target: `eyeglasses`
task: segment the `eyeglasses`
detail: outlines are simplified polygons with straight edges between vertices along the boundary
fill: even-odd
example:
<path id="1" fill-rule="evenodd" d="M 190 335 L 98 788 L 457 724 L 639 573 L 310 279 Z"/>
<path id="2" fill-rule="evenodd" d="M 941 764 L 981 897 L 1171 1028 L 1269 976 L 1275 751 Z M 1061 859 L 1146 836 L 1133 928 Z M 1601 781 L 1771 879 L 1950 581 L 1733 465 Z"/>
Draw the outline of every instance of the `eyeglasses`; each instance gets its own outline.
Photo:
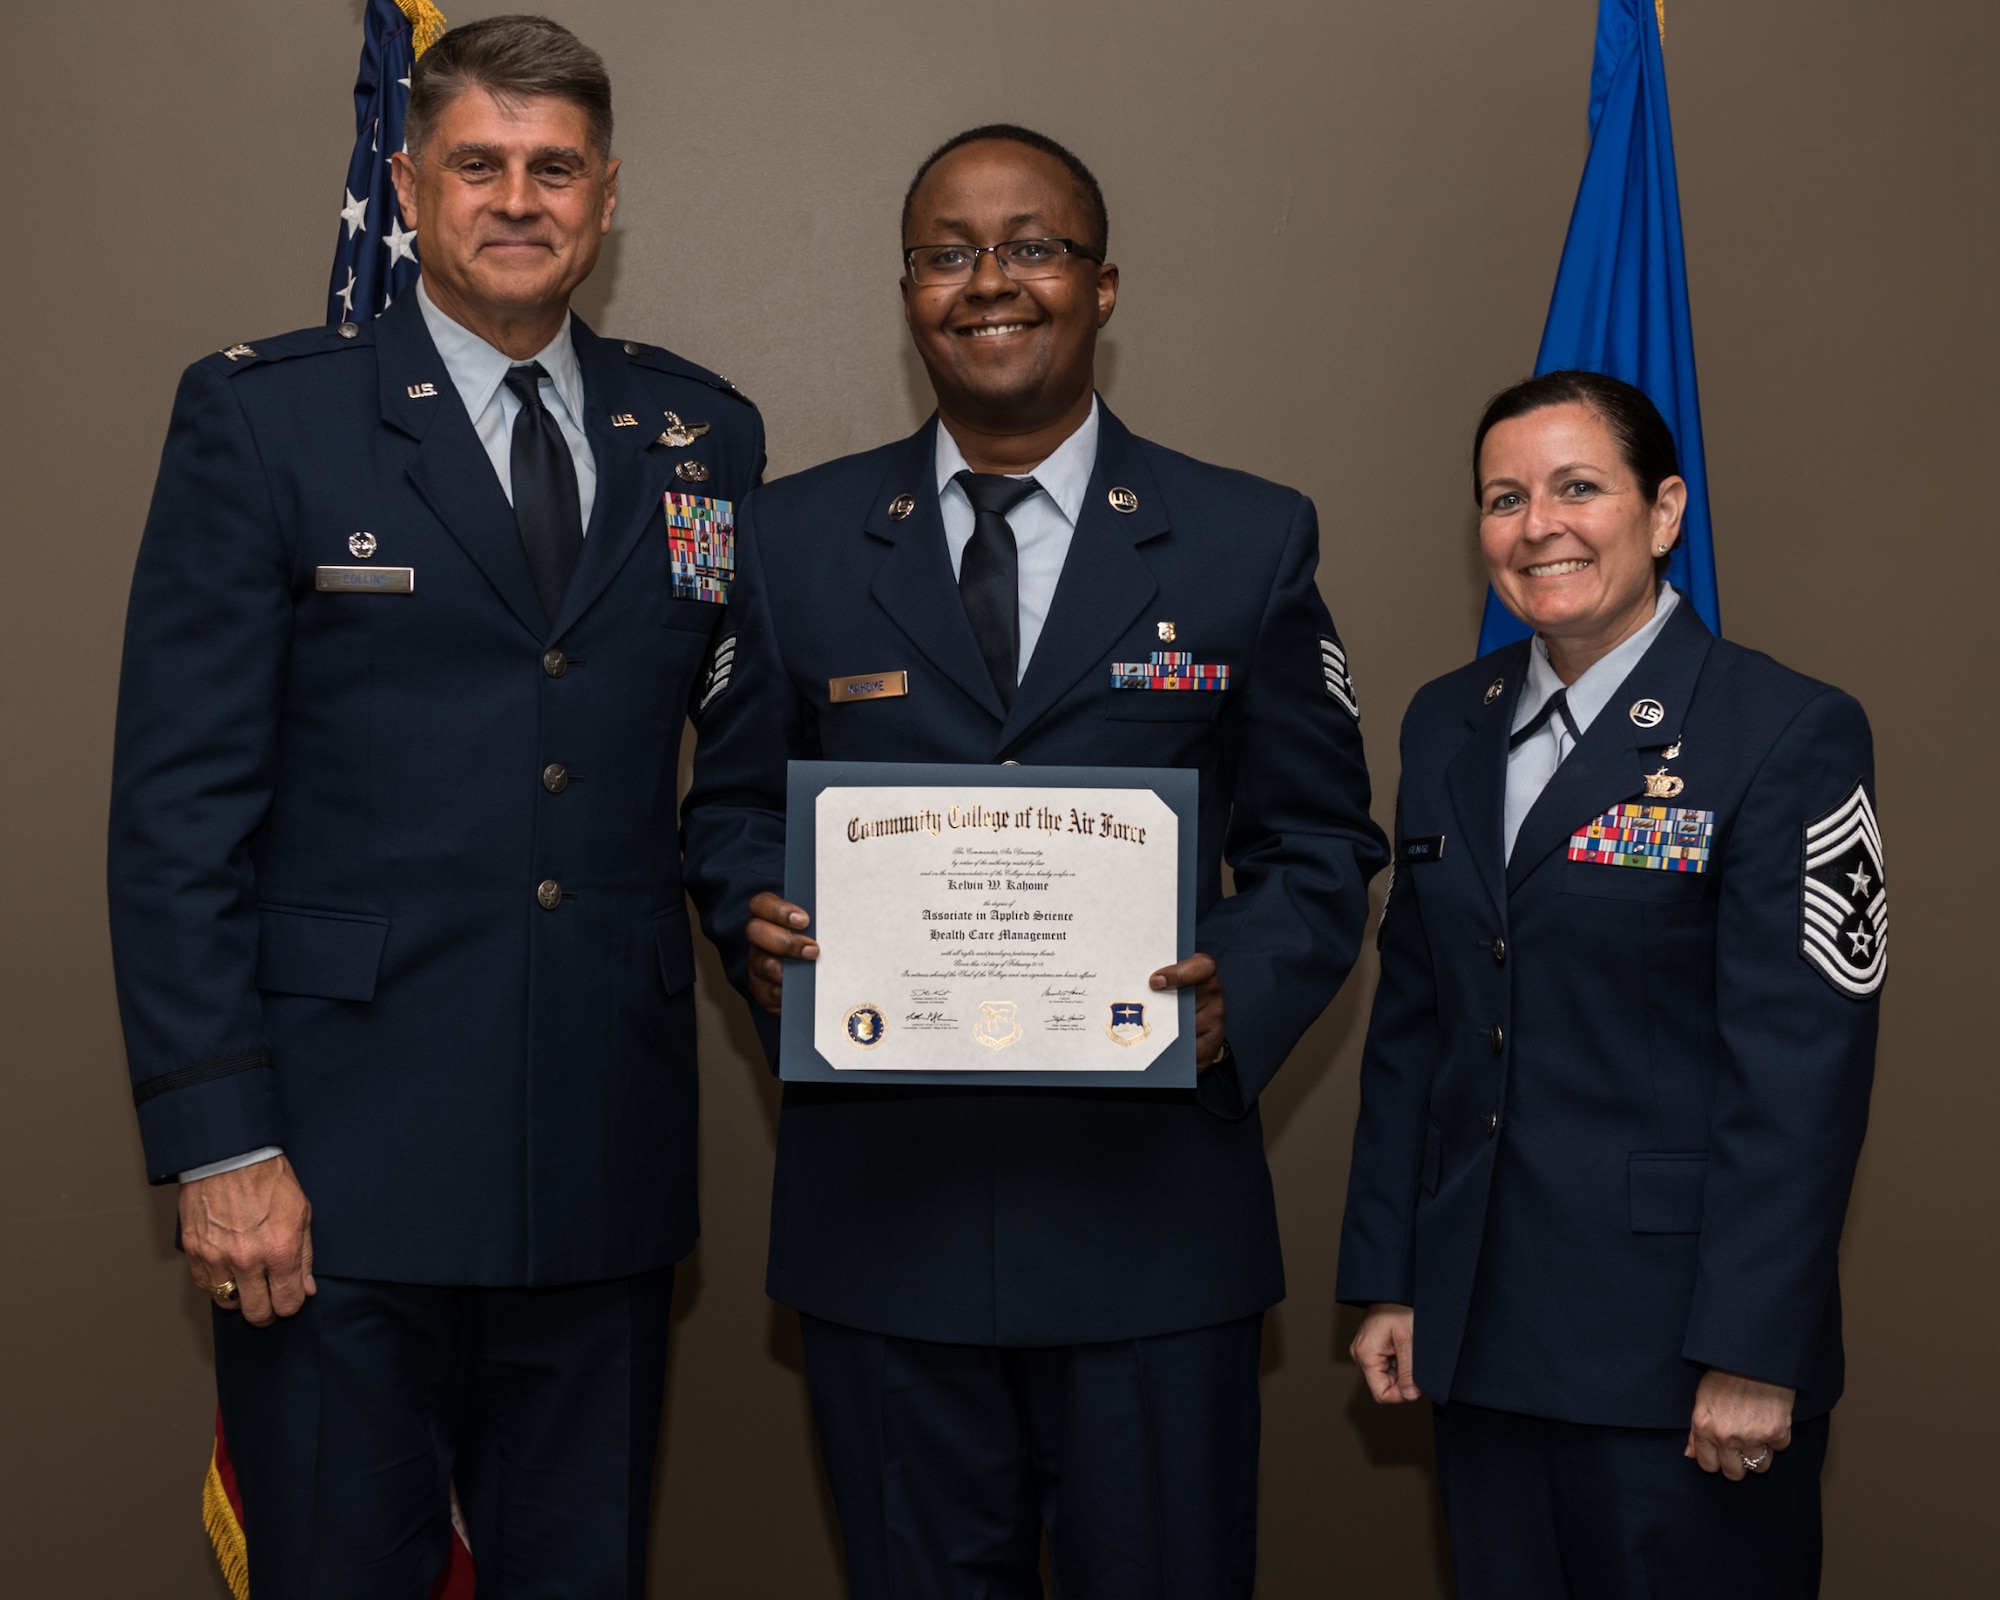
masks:
<path id="1" fill-rule="evenodd" d="M 920 287 L 964 284 L 976 275 L 980 256 L 991 254 L 1003 273 L 1014 282 L 1047 279 L 1060 275 L 1070 255 L 1101 264 L 1103 257 L 1066 238 L 1048 237 L 1005 241 L 995 246 L 975 247 L 968 244 L 939 244 L 911 247 L 904 252 L 905 265 L 912 282 Z"/>

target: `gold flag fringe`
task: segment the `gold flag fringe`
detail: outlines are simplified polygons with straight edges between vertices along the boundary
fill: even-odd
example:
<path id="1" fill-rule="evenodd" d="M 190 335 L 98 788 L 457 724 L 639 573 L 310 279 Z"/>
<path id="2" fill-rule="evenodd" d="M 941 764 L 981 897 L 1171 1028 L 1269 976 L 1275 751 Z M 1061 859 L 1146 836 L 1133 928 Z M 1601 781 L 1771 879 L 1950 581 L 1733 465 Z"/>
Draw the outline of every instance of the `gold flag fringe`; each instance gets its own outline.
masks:
<path id="1" fill-rule="evenodd" d="M 411 24 L 414 55 L 420 57 L 446 30 L 448 25 L 446 19 L 433 0 L 396 0 L 396 4 Z"/>
<path id="2" fill-rule="evenodd" d="M 204 1527 L 211 1541 L 220 1570 L 235 1600 L 249 1600 L 249 1586 L 245 1534 L 225 1491 L 213 1449 L 203 1488 L 202 1503 Z"/>

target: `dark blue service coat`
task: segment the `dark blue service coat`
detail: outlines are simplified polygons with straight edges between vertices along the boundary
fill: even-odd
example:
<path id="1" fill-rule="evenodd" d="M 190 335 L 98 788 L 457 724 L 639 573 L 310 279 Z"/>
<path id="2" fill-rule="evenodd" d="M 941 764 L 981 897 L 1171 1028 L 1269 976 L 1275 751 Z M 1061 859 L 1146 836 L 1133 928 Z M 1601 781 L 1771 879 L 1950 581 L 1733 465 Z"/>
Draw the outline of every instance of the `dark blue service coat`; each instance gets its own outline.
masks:
<path id="1" fill-rule="evenodd" d="M 745 513 L 732 681 L 702 715 L 694 782 L 684 813 L 689 885 L 736 984 L 745 983 L 747 902 L 782 885 L 788 759 L 1190 767 L 1200 773 L 1198 947 L 1219 961 L 1237 1067 L 1181 1092 L 787 1085 L 779 1127 L 769 1283 L 774 1298 L 831 1321 L 885 1334 L 954 1343 L 1044 1346 L 1129 1338 L 1218 1323 L 1261 1311 L 1284 1293 L 1275 1214 L 1255 1101 L 1294 1044 L 1332 998 L 1353 962 L 1385 841 L 1370 818 L 1362 743 L 1333 626 L 1315 585 L 1318 533 L 1312 505 L 1295 492 L 1137 440 L 1106 411 L 1090 486 L 1045 627 L 1009 712 L 998 699 L 957 592 L 937 500 L 933 421 L 909 439 L 764 486 Z M 1227 691 L 1114 690 L 1110 668 L 1167 648 L 1231 670 Z M 906 670 L 907 696 L 830 704 L 830 678 Z M 776 1019 L 758 1011 L 758 1026 L 775 1057 Z M 1137 497 L 1129 513 L 1113 509 L 1112 489 Z M 1237 892 L 1221 895 L 1225 858 Z"/>
<path id="2" fill-rule="evenodd" d="M 1830 1409 L 1843 1383 L 1836 1253 L 1868 1109 L 1886 928 L 1869 725 L 1853 698 L 1710 634 L 1684 602 L 1548 784 L 1503 862 L 1503 799 L 1508 736 L 1531 645 L 1511 645 L 1424 687 L 1404 720 L 1395 871 L 1380 934 L 1382 973 L 1369 1029 L 1338 1279 L 1341 1300 L 1414 1304 L 1417 1381 L 1430 1397 L 1587 1424 L 1684 1429 L 1700 1374 L 1709 1366 L 1796 1388 L 1800 1418 Z M 1572 839 L 1622 803 L 1712 812 L 1711 855 L 1702 873 L 1572 859 Z M 1686 785 L 1676 797 L 1647 799 L 1646 776 L 1664 770 Z"/>
<path id="3" fill-rule="evenodd" d="M 311 328 L 206 358 L 183 377 L 133 583 L 117 727 L 108 877 L 119 995 L 149 1174 L 155 1179 L 271 1143 L 284 1146 L 312 1203 L 318 1268 L 336 1275 L 470 1286 L 567 1283 L 651 1270 L 684 1255 L 696 1235 L 692 963 L 674 814 L 678 739 L 723 608 L 671 596 L 663 490 L 741 501 L 762 467 L 762 427 L 754 409 L 723 381 L 664 350 L 573 330 L 599 483 L 585 541 L 559 616 L 543 615 L 512 511 L 411 296 L 351 336 Z M 318 567 L 413 568 L 412 593 L 325 592 L 315 587 Z M 667 410 L 710 430 L 684 447 L 660 442 Z M 708 470 L 698 485 L 675 474 L 689 460 Z M 560 886 L 554 910 L 538 903 L 544 881 Z"/>

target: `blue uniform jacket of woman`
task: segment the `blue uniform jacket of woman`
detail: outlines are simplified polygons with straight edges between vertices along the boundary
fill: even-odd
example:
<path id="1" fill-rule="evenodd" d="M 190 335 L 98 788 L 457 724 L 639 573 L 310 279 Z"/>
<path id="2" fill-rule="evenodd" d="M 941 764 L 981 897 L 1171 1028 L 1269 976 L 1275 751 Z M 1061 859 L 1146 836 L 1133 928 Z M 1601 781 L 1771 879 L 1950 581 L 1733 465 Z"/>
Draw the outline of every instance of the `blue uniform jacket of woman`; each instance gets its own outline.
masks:
<path id="1" fill-rule="evenodd" d="M 1867 1116 L 1887 930 L 1870 729 L 1854 698 L 1716 637 L 1683 604 L 1539 796 L 1506 858 L 1502 822 L 1508 741 L 1532 643 L 1510 645 L 1424 687 L 1403 722 L 1394 874 L 1379 938 L 1382 971 L 1368 1035 L 1337 1288 L 1343 1302 L 1414 1305 L 1416 1379 L 1427 1396 L 1574 1422 L 1684 1429 L 1706 1367 L 1796 1388 L 1800 1420 L 1830 1410 L 1843 1385 L 1836 1251 Z"/>

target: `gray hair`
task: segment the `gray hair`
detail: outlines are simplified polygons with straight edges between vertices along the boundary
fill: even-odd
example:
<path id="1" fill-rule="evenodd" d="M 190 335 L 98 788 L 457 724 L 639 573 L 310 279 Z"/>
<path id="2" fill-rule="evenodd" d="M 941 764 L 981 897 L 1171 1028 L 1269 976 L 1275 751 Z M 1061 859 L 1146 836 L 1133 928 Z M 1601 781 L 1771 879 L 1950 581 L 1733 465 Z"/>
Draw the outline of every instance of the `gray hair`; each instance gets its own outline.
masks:
<path id="1" fill-rule="evenodd" d="M 418 160 L 443 108 L 467 89 L 483 88 L 504 102 L 547 96 L 570 102 L 586 112 L 591 142 L 600 161 L 609 159 L 613 126 L 610 80 L 601 57 L 562 25 L 544 17 L 515 14 L 484 18 L 448 30 L 419 57 L 412 72 L 405 124 L 405 145 L 413 160 Z"/>

